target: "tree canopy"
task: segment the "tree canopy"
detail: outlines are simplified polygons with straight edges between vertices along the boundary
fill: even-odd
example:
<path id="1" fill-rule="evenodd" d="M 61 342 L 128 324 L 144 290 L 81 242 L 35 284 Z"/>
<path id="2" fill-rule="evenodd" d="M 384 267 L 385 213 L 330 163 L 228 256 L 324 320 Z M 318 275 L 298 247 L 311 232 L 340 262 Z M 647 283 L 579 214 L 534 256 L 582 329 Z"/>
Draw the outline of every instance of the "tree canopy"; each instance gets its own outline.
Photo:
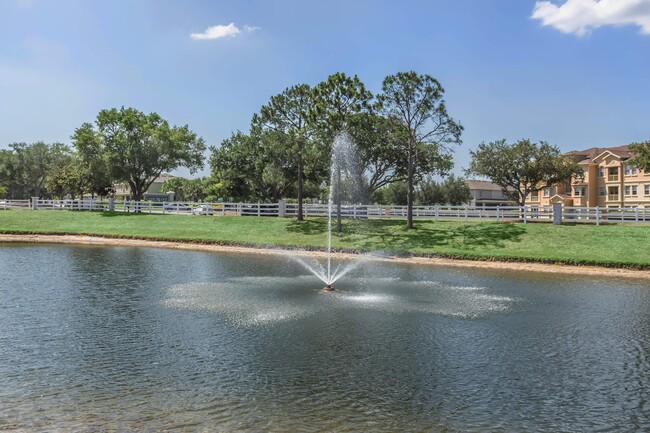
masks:
<path id="1" fill-rule="evenodd" d="M 446 174 L 453 164 L 449 153 L 451 144 L 460 144 L 463 127 L 449 116 L 444 99 L 444 89 L 436 79 L 429 75 L 422 75 L 409 71 L 387 76 L 382 83 L 382 92 L 378 97 L 379 107 L 387 117 L 398 119 L 401 123 L 408 139 L 401 143 L 402 166 L 406 167 L 407 195 L 407 228 L 413 228 L 413 208 L 415 197 L 414 185 L 418 178 L 426 174 Z"/>
<path id="2" fill-rule="evenodd" d="M 577 163 L 569 157 L 562 155 L 558 147 L 551 145 L 544 141 L 536 143 L 532 142 L 528 139 L 522 139 L 510 144 L 504 139 L 492 142 L 480 144 L 476 150 L 470 151 L 471 161 L 466 173 L 487 177 L 494 183 L 502 187 L 504 195 L 515 201 L 521 206 L 525 205 L 527 196 L 532 192 L 541 190 L 559 183 L 569 182 L 574 175 L 581 175 L 582 171 Z"/>
<path id="3" fill-rule="evenodd" d="M 647 173 L 650 173 L 650 140 L 642 142 L 634 143 L 630 144 L 629 149 L 634 156 L 631 161 L 635 164 L 642 170 Z"/>
<path id="4" fill-rule="evenodd" d="M 124 182 L 128 184 L 134 200 L 141 200 L 144 193 L 161 173 L 183 167 L 189 168 L 191 173 L 203 167 L 203 153 L 205 149 L 205 142 L 186 126 L 170 126 L 168 122 L 155 113 L 146 114 L 135 109 L 123 107 L 119 109 L 101 110 L 94 125 L 86 123 L 76 130 L 72 138 L 75 146 L 86 161 L 96 159 L 98 155 L 104 160 L 111 178 L 116 182 Z"/>
<path id="5" fill-rule="evenodd" d="M 419 184 L 416 196 L 416 200 L 419 205 L 437 205 L 446 204 L 454 206 L 458 206 L 468 203 L 471 199 L 471 192 L 469 186 L 464 178 L 457 178 L 452 174 L 439 183 L 431 179 L 424 181 Z"/>

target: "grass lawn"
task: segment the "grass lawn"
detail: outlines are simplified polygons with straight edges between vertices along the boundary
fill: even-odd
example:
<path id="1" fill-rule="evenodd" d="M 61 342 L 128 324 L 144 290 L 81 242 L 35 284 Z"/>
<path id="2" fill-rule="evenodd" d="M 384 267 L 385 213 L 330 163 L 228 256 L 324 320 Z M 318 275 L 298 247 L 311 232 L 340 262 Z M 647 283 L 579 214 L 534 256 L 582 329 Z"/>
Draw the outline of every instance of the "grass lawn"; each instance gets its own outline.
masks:
<path id="1" fill-rule="evenodd" d="M 358 220 L 345 222 L 342 235 L 333 235 L 333 246 L 338 249 L 423 254 L 468 258 L 550 262 L 650 268 L 650 226 L 625 224 L 600 226 L 588 225 L 515 224 L 511 223 L 451 221 L 416 221 L 416 230 L 405 230 L 405 221 Z M 311 218 L 301 222 L 291 218 L 166 215 L 77 211 L 0 211 L 0 233 L 81 234 L 165 240 L 196 241 L 250 245 L 269 245 L 325 248 L 327 221 L 322 218 Z"/>

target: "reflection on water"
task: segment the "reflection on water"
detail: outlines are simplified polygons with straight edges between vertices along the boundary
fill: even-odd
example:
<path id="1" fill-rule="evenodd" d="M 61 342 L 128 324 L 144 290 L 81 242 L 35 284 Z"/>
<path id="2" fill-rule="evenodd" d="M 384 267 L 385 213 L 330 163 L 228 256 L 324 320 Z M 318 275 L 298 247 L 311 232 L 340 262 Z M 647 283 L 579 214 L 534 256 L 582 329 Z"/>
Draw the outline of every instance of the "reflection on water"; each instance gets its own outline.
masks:
<path id="1" fill-rule="evenodd" d="M 0 246 L 0 431 L 362 431 L 648 431 L 650 426 L 650 286 L 638 282 L 525 273 L 473 271 L 366 262 L 339 281 L 340 292 L 320 293 L 322 283 L 287 257 L 217 254 L 146 249 L 55 246 Z"/>

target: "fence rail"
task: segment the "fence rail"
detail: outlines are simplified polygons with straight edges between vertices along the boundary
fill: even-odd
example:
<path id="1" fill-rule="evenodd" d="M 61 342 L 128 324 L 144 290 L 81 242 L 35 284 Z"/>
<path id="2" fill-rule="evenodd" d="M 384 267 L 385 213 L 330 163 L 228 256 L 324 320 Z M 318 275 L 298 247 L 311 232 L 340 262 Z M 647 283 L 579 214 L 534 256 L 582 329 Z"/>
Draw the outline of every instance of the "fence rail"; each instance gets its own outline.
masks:
<path id="1" fill-rule="evenodd" d="M 559 207 L 554 211 L 554 206 L 535 206 L 529 205 L 523 207 L 511 206 L 476 207 L 464 206 L 413 206 L 413 218 L 421 220 L 475 220 L 521 222 L 553 222 L 557 211 L 560 222 L 567 223 L 588 223 L 595 224 L 628 222 L 637 223 L 650 222 L 650 208 L 629 207 L 625 208 L 585 207 Z M 109 200 L 42 200 L 0 200 L 0 210 L 14 209 L 137 212 L 141 213 L 234 216 L 289 217 L 297 217 L 298 205 L 294 203 L 227 203 L 165 202 L 144 202 Z M 371 219 L 407 219 L 407 206 L 363 205 L 342 205 L 340 210 L 342 218 Z M 327 217 L 329 209 L 327 204 L 318 204 L 304 203 L 303 210 L 305 217 Z M 337 216 L 337 208 L 333 206 L 332 215 Z"/>

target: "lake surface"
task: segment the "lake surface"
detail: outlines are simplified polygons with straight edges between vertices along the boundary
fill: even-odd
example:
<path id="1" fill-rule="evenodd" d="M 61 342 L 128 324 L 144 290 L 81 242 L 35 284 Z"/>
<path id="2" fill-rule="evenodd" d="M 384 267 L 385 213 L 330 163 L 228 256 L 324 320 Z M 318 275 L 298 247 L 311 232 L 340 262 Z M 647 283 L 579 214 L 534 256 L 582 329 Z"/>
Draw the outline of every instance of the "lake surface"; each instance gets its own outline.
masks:
<path id="1" fill-rule="evenodd" d="M 319 293 L 322 284 L 295 262 L 282 256 L 204 253 L 158 249 L 0 244 L 0 431 L 78 431 L 371 432 L 499 432 L 650 431 L 650 285 L 640 281 L 545 274 L 450 269 L 366 261 L 336 283 L 342 292 Z"/>

